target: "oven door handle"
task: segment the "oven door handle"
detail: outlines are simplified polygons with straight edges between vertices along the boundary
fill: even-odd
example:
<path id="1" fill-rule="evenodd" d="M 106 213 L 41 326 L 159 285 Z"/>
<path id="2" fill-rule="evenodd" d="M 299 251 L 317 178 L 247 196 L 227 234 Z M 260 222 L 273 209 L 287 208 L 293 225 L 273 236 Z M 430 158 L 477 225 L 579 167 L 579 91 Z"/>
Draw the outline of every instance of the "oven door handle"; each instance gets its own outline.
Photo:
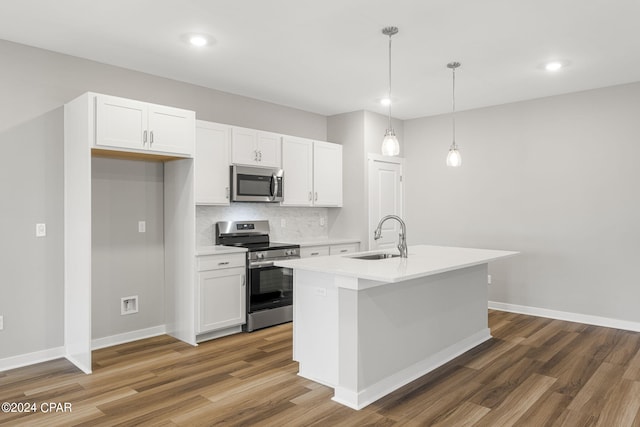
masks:
<path id="1" fill-rule="evenodd" d="M 273 261 L 262 261 L 260 262 L 251 262 L 249 265 L 249 269 L 252 269 L 266 267 L 271 267 L 274 265 Z"/>

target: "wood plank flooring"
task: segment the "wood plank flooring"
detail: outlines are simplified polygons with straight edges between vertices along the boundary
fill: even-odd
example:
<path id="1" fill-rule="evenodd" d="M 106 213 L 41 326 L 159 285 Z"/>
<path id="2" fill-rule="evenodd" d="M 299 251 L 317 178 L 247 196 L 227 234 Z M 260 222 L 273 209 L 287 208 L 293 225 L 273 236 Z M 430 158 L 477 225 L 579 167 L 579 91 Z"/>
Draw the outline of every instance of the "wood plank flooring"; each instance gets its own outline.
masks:
<path id="1" fill-rule="evenodd" d="M 0 413 L 0 425 L 58 426 L 177 426 L 199 425 L 260 426 L 572 426 L 640 427 L 640 333 L 632 332 L 490 310 L 489 323 L 493 338 L 438 369 L 359 411 L 355 411 L 331 401 L 333 390 L 297 376 L 297 363 L 292 361 L 291 323 L 248 334 L 234 335 L 192 347 L 167 336 L 162 336 L 99 350 L 93 353 L 94 373 L 86 376 L 64 359 L 0 373 L 0 402 L 31 402 L 39 409 L 34 413 Z M 71 412 L 43 412 L 41 405 L 50 402 L 71 404 Z"/>

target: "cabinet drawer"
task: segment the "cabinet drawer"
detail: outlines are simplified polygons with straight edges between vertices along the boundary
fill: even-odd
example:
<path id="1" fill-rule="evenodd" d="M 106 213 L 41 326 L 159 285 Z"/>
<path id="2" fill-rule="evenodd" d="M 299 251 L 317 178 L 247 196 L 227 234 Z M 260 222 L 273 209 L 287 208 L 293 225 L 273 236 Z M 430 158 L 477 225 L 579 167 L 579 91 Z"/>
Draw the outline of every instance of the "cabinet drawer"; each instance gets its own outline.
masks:
<path id="1" fill-rule="evenodd" d="M 330 246 L 330 255 L 336 255 L 354 253 L 358 251 L 359 249 L 359 244 L 357 243 L 350 243 L 352 244 L 348 244 L 334 245 Z"/>
<path id="2" fill-rule="evenodd" d="M 325 256 L 329 255 L 330 251 L 329 246 L 315 246 L 311 247 L 304 247 L 300 249 L 300 254 L 301 258 L 319 256 Z"/>
<path id="3" fill-rule="evenodd" d="M 197 271 L 201 271 L 221 269 L 225 268 L 242 267 L 246 267 L 246 257 L 244 253 L 237 253 L 239 254 L 215 255 L 209 255 L 197 257 L 196 265 Z"/>

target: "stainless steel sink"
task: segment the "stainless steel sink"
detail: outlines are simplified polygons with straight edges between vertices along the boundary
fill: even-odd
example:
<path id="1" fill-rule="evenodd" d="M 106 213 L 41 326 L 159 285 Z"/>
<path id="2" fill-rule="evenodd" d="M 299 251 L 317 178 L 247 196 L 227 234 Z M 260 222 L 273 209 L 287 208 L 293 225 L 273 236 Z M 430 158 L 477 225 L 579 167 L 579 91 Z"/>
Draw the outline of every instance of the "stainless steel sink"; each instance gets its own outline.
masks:
<path id="1" fill-rule="evenodd" d="M 392 258 L 401 256 L 399 254 L 385 253 L 377 253 L 375 254 L 369 254 L 365 255 L 353 256 L 350 258 L 365 260 L 376 260 Z"/>

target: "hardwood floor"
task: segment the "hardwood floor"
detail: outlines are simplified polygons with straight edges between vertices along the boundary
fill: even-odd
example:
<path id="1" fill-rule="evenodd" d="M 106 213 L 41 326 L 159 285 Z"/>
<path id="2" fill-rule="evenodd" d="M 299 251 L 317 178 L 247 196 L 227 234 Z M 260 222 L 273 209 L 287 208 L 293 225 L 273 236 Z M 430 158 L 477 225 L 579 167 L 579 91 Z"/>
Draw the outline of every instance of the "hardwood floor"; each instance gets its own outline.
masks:
<path id="1" fill-rule="evenodd" d="M 64 359 L 0 373 L 0 402 L 27 402 L 36 404 L 37 412 L 28 414 L 0 413 L 0 425 L 54 426 L 177 425 L 310 426 L 603 426 L 609 427 L 640 426 L 640 333 L 631 332 L 490 310 L 489 323 L 494 338 L 429 374 L 359 411 L 355 411 L 331 401 L 333 390 L 297 376 L 297 363 L 291 360 L 291 323 L 248 334 L 240 334 L 208 342 L 192 347 L 167 336 L 162 336 L 95 351 L 93 375 L 84 375 Z M 49 402 L 60 403 L 60 412 L 43 412 L 42 405 Z M 71 412 L 64 412 L 64 402 L 71 403 Z"/>

